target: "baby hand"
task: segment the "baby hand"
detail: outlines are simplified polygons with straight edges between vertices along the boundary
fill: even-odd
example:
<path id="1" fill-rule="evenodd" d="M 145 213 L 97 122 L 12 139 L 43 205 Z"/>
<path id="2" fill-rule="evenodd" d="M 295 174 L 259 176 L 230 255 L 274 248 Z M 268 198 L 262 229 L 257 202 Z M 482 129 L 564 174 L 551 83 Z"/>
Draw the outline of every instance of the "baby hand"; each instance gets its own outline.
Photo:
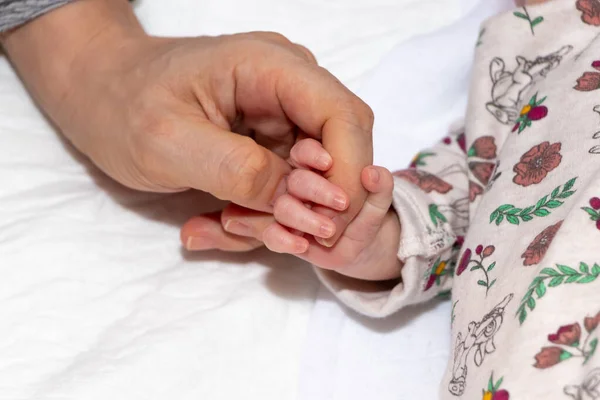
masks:
<path id="1" fill-rule="evenodd" d="M 328 238 L 335 234 L 335 224 L 328 218 L 312 211 L 303 202 L 308 202 L 342 210 L 348 206 L 348 199 L 345 193 L 314 170 L 325 172 L 331 167 L 332 161 L 330 156 L 316 140 L 306 139 L 298 142 L 291 151 L 290 163 L 297 168 L 288 177 L 288 193 L 277 200 L 274 209 L 274 214 L 278 224 L 273 224 L 265 229 L 262 239 L 270 249 L 280 252 L 291 253 L 314 264 L 319 267 L 332 270 L 344 275 L 364 280 L 385 280 L 400 277 L 401 265 L 397 257 L 400 232 L 400 225 L 397 217 L 390 209 L 392 201 L 393 179 L 391 173 L 385 168 L 373 166 L 366 167 L 361 173 L 361 182 L 369 194 L 363 208 L 346 229 L 335 245 L 330 248 L 321 246 L 314 238 Z M 282 226 L 296 230 L 294 234 Z"/>

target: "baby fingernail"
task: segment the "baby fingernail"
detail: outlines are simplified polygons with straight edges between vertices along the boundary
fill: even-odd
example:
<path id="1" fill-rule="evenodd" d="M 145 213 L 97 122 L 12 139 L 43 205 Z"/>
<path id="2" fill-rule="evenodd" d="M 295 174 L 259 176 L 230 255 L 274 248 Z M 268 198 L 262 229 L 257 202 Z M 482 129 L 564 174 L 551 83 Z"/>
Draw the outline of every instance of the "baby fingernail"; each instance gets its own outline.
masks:
<path id="1" fill-rule="evenodd" d="M 334 207 L 339 210 L 343 210 L 346 208 L 347 204 L 346 200 L 344 197 L 340 196 L 336 196 L 333 200 Z"/>
<path id="2" fill-rule="evenodd" d="M 214 248 L 214 243 L 207 239 L 200 237 L 189 236 L 187 240 L 185 246 L 186 250 L 193 251 L 207 250 Z"/>
<path id="3" fill-rule="evenodd" d="M 252 232 L 251 228 L 247 225 L 236 220 L 231 219 L 226 222 L 224 228 L 227 232 L 242 236 L 252 236 Z"/>
<path id="4" fill-rule="evenodd" d="M 301 240 L 295 242 L 295 254 L 300 254 L 305 253 L 308 249 L 308 242 L 305 240 L 299 241 Z"/>
<path id="5" fill-rule="evenodd" d="M 326 155 L 320 155 L 316 160 L 316 165 L 320 168 L 326 169 L 327 168 L 331 165 L 332 160 L 330 156 Z"/>
<path id="6" fill-rule="evenodd" d="M 322 224 L 319 230 L 320 234 L 319 236 L 320 236 L 324 238 L 329 238 L 334 235 L 335 229 L 335 228 L 329 224 Z"/>
<path id="7" fill-rule="evenodd" d="M 380 178 L 380 175 L 376 168 L 370 167 L 368 173 L 370 178 L 372 182 L 376 183 L 379 182 Z"/>

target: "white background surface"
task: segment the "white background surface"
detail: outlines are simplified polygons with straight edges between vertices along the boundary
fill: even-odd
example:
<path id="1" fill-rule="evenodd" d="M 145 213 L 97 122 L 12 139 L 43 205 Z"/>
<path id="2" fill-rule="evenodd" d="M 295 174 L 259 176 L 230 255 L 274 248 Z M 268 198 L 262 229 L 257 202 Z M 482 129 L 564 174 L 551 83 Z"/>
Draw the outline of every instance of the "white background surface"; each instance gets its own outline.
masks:
<path id="1" fill-rule="evenodd" d="M 377 372 L 380 380 L 370 380 L 356 396 L 379 392 L 380 385 L 394 386 L 401 400 L 403 377 L 395 375 L 401 362 L 423 355 L 423 363 L 408 380 L 422 380 L 428 358 L 439 356 L 441 349 L 419 339 L 423 329 L 437 330 L 434 320 L 424 316 L 416 326 L 408 315 L 404 324 L 393 321 L 373 324 L 341 313 L 338 304 L 323 297 L 318 303 L 336 314 L 328 321 L 360 330 L 346 330 L 343 346 L 333 347 L 336 339 L 321 312 L 312 316 L 319 285 L 308 266 L 296 260 L 259 251 L 246 255 L 223 255 L 216 252 L 190 256 L 179 249 L 178 228 L 187 217 L 207 209 L 206 199 L 191 193 L 173 196 L 138 194 L 119 187 L 90 166 L 59 139 L 32 104 L 4 58 L 0 61 L 0 399 L 56 400 L 123 399 L 295 400 L 300 390 L 318 392 L 312 398 L 353 398 L 347 381 L 361 382 L 360 369 L 330 369 L 324 373 L 336 374 L 336 387 L 306 386 L 306 371 L 317 348 L 325 359 L 346 353 L 354 365 L 362 364 Z M 215 34 L 253 30 L 276 30 L 314 50 L 320 62 L 356 90 L 363 79 L 397 43 L 455 20 L 465 11 L 464 0 L 256 0 L 184 0 L 158 1 L 143 0 L 136 9 L 146 27 L 153 33 L 169 35 Z M 411 356 L 396 353 L 389 332 L 397 332 L 419 351 Z M 356 352 L 356 343 L 366 343 L 374 343 L 366 352 Z M 315 335 L 329 342 L 313 342 Z"/>

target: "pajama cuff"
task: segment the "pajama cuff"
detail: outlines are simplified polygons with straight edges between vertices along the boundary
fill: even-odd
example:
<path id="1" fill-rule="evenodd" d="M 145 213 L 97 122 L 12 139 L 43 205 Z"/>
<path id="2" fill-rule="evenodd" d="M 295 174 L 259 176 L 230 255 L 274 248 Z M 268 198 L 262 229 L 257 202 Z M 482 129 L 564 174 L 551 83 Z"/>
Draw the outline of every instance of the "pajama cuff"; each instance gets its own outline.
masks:
<path id="1" fill-rule="evenodd" d="M 450 289 L 452 279 L 445 279 L 441 285 L 429 285 L 436 259 L 444 252 L 451 249 L 456 239 L 450 226 L 446 223 L 437 227 L 433 224 L 429 215 L 430 198 L 418 188 L 405 180 L 395 177 L 394 184 L 393 206 L 401 223 L 401 233 L 398 257 L 404 264 L 400 280 L 395 282 L 370 282 L 346 277 L 332 271 L 315 268 L 317 274 L 322 282 L 341 302 L 361 314 L 373 317 L 385 317 L 408 305 L 429 301 L 439 293 Z"/>
<path id="2" fill-rule="evenodd" d="M 73 1 L 71 0 L 0 0 L 0 33 L 23 24 L 52 10 Z"/>

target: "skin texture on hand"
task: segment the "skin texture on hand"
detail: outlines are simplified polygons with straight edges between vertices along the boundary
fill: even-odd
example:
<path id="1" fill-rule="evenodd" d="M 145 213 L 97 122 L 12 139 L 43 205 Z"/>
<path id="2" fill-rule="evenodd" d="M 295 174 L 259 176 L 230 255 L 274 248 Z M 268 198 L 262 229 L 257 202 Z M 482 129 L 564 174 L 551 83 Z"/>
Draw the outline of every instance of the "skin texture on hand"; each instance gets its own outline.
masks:
<path id="1" fill-rule="evenodd" d="M 358 215 L 354 218 L 335 245 L 329 248 L 323 246 L 307 235 L 308 248 L 299 253 L 293 251 L 293 243 L 280 240 L 280 226 L 274 224 L 270 214 L 255 212 L 249 213 L 234 206 L 230 207 L 229 221 L 236 221 L 236 225 L 230 229 L 241 235 L 248 236 L 269 244 L 268 247 L 276 251 L 291 253 L 323 269 L 331 270 L 343 275 L 359 279 L 379 281 L 399 278 L 403 264 L 397 257 L 401 228 L 397 215 L 389 209 L 392 201 L 393 177 L 388 170 L 382 167 L 370 166 L 364 169 L 360 176 L 361 182 L 369 193 L 367 200 Z M 239 246 L 239 236 L 232 235 L 217 244 L 225 250 L 233 250 Z M 195 220 L 208 220 L 212 218 L 218 224 L 218 215 L 197 216 Z M 202 223 L 201 225 L 210 229 L 210 224 Z M 241 231 L 237 223 L 243 226 Z M 215 248 L 217 243 L 211 243 Z"/>
<path id="2" fill-rule="evenodd" d="M 208 192 L 221 199 L 228 200 L 249 209 L 272 212 L 274 199 L 285 192 L 285 178 L 292 170 L 286 159 L 298 133 L 321 140 L 335 161 L 326 178 L 350 195 L 350 206 L 337 222 L 340 233 L 362 207 L 367 195 L 360 183 L 360 171 L 372 162 L 371 132 L 374 117 L 370 109 L 328 72 L 317 65 L 311 53 L 278 34 L 261 32 L 215 37 L 181 38 L 161 38 L 148 36 L 139 25 L 127 1 L 121 0 L 78 0 L 47 14 L 13 31 L 2 39 L 2 44 L 30 92 L 49 117 L 67 138 L 109 176 L 130 188 L 158 192 L 176 192 L 191 188 Z M 244 250 L 260 245 L 254 239 L 234 238 L 222 229 L 213 216 L 200 225 L 192 223 L 185 226 L 182 235 L 188 248 L 206 248 L 211 240 L 215 247 L 226 248 L 219 242 L 231 239 L 229 250 Z"/>

